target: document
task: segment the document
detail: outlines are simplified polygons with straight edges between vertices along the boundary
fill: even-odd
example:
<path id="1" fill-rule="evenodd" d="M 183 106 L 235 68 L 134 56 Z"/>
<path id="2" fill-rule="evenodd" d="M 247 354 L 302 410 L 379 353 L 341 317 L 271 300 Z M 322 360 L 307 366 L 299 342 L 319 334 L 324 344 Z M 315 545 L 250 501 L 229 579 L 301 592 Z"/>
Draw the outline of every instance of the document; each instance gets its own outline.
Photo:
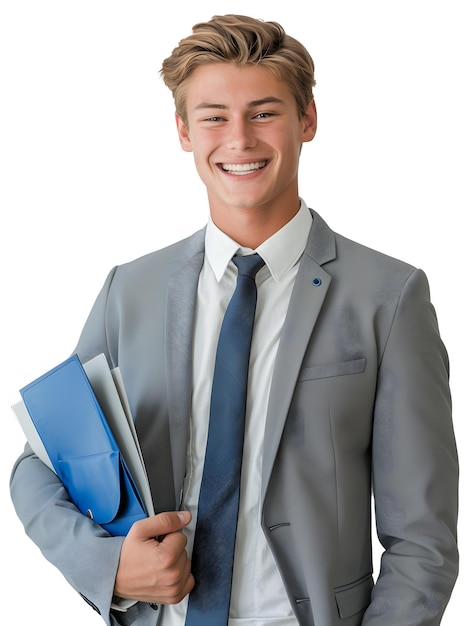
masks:
<path id="1" fill-rule="evenodd" d="M 100 354 L 91 360 L 84 363 L 83 367 L 123 455 L 134 478 L 149 515 L 154 515 L 152 499 L 145 465 L 126 394 L 121 374 L 119 368 L 109 369 L 105 354 Z"/>

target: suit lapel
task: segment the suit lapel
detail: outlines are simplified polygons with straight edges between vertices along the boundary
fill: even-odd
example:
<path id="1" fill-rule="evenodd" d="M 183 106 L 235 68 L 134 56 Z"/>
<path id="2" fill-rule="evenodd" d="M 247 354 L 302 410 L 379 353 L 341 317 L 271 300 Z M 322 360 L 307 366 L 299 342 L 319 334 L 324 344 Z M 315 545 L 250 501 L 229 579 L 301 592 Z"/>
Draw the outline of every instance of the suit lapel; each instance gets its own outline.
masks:
<path id="1" fill-rule="evenodd" d="M 268 406 L 262 470 L 262 501 L 264 500 L 269 479 L 276 455 L 299 372 L 307 346 L 323 304 L 330 284 L 331 276 L 320 266 L 335 258 L 335 238 L 333 233 L 319 216 L 313 212 L 313 224 L 305 252 L 301 260 L 282 333 L 274 370 Z"/>
<path id="2" fill-rule="evenodd" d="M 167 296 L 166 330 L 166 354 L 169 424 L 176 502 L 179 506 L 185 470 L 189 420 L 191 405 L 193 327 L 198 281 L 204 258 L 204 231 L 200 231 L 190 240 L 189 258 L 170 277 Z"/>

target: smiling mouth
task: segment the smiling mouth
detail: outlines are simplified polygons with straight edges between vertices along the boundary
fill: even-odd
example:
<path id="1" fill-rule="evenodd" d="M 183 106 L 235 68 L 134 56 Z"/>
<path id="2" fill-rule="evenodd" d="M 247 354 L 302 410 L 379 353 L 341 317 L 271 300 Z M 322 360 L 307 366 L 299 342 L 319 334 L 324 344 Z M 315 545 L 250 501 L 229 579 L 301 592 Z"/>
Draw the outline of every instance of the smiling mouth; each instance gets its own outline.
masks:
<path id="1" fill-rule="evenodd" d="M 253 163 L 236 164 L 224 163 L 220 165 L 221 169 L 226 172 L 235 175 L 242 176 L 250 174 L 254 172 L 262 169 L 268 164 L 268 160 L 261 160 L 263 161 L 251 162 Z"/>

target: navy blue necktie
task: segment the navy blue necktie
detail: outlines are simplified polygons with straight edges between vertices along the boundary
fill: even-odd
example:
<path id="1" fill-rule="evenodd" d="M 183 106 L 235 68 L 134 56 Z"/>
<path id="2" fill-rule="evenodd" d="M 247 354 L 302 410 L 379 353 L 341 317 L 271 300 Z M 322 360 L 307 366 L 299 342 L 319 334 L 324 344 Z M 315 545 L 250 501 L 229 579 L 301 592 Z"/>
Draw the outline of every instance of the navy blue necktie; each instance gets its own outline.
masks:
<path id="1" fill-rule="evenodd" d="M 211 399 L 209 429 L 199 501 L 192 562 L 192 569 L 195 579 L 195 587 L 190 594 L 186 622 L 186 626 L 227 626 L 231 591 L 234 550 L 237 524 L 247 391 L 248 368 L 253 325 L 257 298 L 255 275 L 265 263 L 257 254 L 247 256 L 237 256 L 232 259 L 238 269 L 237 286 L 226 311 L 220 333 L 216 356 Z"/>

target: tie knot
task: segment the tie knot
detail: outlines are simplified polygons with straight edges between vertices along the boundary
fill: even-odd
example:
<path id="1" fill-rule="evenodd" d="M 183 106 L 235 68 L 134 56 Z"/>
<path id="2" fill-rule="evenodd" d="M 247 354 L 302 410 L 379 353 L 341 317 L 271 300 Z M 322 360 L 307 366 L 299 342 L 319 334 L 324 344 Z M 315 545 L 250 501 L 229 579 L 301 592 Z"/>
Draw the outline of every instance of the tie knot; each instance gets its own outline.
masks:
<path id="1" fill-rule="evenodd" d="M 237 266 L 239 275 L 249 276 L 252 278 L 254 278 L 258 271 L 264 266 L 265 262 L 257 253 L 245 256 L 237 255 L 232 258 L 233 263 Z"/>

